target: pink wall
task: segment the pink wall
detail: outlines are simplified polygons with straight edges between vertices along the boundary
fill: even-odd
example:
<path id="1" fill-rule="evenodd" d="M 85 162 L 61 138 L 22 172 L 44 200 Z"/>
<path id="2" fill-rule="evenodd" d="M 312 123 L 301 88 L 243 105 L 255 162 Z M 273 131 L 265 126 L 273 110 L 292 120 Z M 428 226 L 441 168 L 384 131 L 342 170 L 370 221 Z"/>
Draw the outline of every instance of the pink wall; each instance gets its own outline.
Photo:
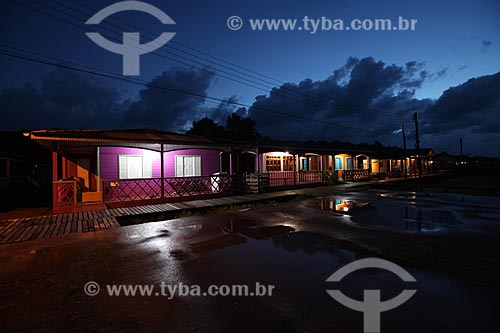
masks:
<path id="1" fill-rule="evenodd" d="M 189 149 L 187 150 L 178 150 L 164 153 L 165 155 L 164 159 L 165 169 L 164 167 L 165 177 L 175 177 L 175 155 L 201 155 L 201 165 L 202 163 L 201 172 L 201 176 L 207 176 L 220 171 L 220 151 L 201 149 Z"/>
<path id="2" fill-rule="evenodd" d="M 118 179 L 118 155 L 124 154 L 131 155 L 140 155 L 149 154 L 152 158 L 152 164 L 153 170 L 152 174 L 154 178 L 158 178 L 161 176 L 160 167 L 160 153 L 142 149 L 135 148 L 115 147 L 100 147 L 100 173 L 101 179 Z M 165 177 L 175 177 L 175 155 L 200 155 L 202 165 L 201 172 L 203 177 L 220 171 L 220 160 L 219 156 L 220 152 L 215 150 L 197 149 L 189 149 L 185 150 L 178 150 L 164 153 L 164 171 Z"/>

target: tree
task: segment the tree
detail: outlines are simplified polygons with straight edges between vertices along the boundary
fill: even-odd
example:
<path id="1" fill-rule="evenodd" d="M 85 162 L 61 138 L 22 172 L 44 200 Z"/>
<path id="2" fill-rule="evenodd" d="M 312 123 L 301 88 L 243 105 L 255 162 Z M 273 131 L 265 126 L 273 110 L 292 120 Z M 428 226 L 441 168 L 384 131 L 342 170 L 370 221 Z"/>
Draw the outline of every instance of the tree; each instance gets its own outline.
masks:
<path id="1" fill-rule="evenodd" d="M 187 131 L 187 134 L 194 135 L 216 138 L 226 138 L 225 132 L 225 128 L 222 126 L 215 123 L 211 118 L 205 117 L 197 121 L 193 121 L 191 129 Z"/>
<path id="2" fill-rule="evenodd" d="M 260 140 L 261 136 L 255 126 L 256 124 L 252 118 L 248 117 L 242 117 L 235 113 L 232 113 L 227 119 L 225 127 L 218 124 L 213 120 L 207 117 L 203 118 L 198 121 L 193 121 L 191 129 L 186 132 L 188 134 L 214 138 L 235 140 L 240 141 L 253 141 Z"/>
<path id="3" fill-rule="evenodd" d="M 248 117 L 242 117 L 235 113 L 233 113 L 227 118 L 226 125 L 226 133 L 228 138 L 237 140 L 246 141 L 251 141 L 260 140 L 261 136 L 256 127 L 256 122 L 252 118 Z"/>

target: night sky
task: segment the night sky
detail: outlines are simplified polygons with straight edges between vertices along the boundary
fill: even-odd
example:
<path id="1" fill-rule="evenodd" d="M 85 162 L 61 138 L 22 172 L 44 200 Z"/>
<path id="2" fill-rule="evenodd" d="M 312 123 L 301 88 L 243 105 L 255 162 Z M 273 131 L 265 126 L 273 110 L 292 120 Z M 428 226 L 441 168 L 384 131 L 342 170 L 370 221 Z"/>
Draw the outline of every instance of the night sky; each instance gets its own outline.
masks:
<path id="1" fill-rule="evenodd" d="M 458 155 L 459 139 L 464 139 L 464 153 L 473 155 L 500 156 L 500 4 L 499 0 L 388 1 L 382 0 L 288 1 L 169 1 L 147 0 L 170 16 L 177 24 L 164 26 L 156 18 L 141 12 L 116 13 L 98 26 L 88 26 L 83 23 L 99 10 L 118 1 L 50 0 L 5 0 L 0 3 L 0 51 L 87 70 L 112 73 L 121 77 L 122 57 L 98 46 L 84 34 L 91 30 L 110 38 L 120 38 L 123 31 L 142 31 L 143 43 L 165 31 L 177 32 L 175 37 L 158 51 L 141 56 L 141 76 L 124 78 L 140 81 L 123 81 L 0 55 L 0 130 L 67 128 L 139 128 L 146 127 L 183 132 L 191 126 L 192 121 L 207 116 L 223 124 L 231 111 L 254 118 L 261 134 L 278 139 L 309 140 L 334 140 L 402 145 L 400 126 L 405 124 L 409 146 L 413 147 L 414 131 L 411 114 L 418 111 L 422 146 Z M 278 19 L 282 18 L 301 19 L 306 15 L 312 18 L 351 19 L 399 18 L 418 19 L 415 31 L 319 31 L 314 34 L 307 31 L 251 31 L 248 19 L 263 18 Z M 170 87 L 197 95 L 238 102 L 249 107 L 181 94 L 136 83 L 152 82 L 155 86 Z M 225 21 L 232 15 L 243 17 L 244 25 L 241 30 L 231 31 Z"/>

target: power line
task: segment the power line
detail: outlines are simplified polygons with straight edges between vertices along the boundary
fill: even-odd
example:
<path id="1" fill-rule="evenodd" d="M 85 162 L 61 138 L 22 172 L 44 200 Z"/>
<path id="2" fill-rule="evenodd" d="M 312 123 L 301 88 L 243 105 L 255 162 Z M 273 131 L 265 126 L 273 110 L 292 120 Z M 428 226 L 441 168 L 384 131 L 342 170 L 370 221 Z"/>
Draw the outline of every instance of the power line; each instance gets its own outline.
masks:
<path id="1" fill-rule="evenodd" d="M 267 79 L 275 81 L 284 85 L 286 82 L 266 75 L 250 69 L 246 67 L 242 66 L 236 64 L 205 52 L 194 48 L 182 43 L 173 40 L 168 43 L 180 46 L 190 50 L 204 55 L 221 62 L 249 72 L 263 77 Z M 136 29 L 142 30 L 149 33 L 150 35 L 154 35 L 154 33 L 138 26 L 134 24 L 128 22 L 115 17 L 111 17 L 112 20 L 125 24 Z M 78 1 L 74 0 L 68 0 L 82 7 L 95 12 L 97 11 L 97 9 L 84 4 Z M 184 51 L 178 50 L 181 52 L 186 52 Z M 169 45 L 166 46 L 171 48 Z"/>
<path id="2" fill-rule="evenodd" d="M 339 126 L 352 129 L 357 130 L 365 131 L 366 130 L 347 125 L 344 125 L 336 123 L 309 118 L 295 115 L 278 111 L 274 111 L 274 113 L 284 115 L 290 116 L 297 119 L 309 120 L 329 125 Z M 11 0 L 13 2 L 27 8 L 62 21 L 69 24 L 73 25 L 79 28 L 83 28 L 82 27 L 74 23 L 53 15 L 38 10 L 31 7 L 25 6 L 16 2 Z M 247 107 L 256 110 L 263 110 L 263 108 L 256 107 L 241 103 L 235 103 L 232 101 L 217 99 L 217 101 L 226 103 L 230 104 L 234 104 Z M 388 135 L 390 134 L 384 133 L 380 135 Z M 273 111 L 272 109 L 267 111 Z M 377 133 L 375 130 L 373 133 Z M 145 81 L 141 83 L 144 84 Z M 205 98 L 204 96 L 200 98 Z M 210 100 L 214 100 L 209 98 L 208 98 Z M 111 31 L 115 33 L 117 32 Z M 117 74 L 112 74 L 115 75 Z M 391 133 L 394 134 L 396 133 Z"/>
<path id="3" fill-rule="evenodd" d="M 337 105 L 337 111 L 339 106 L 345 109 L 339 111 L 346 111 L 346 109 L 352 114 L 353 112 L 363 114 L 372 117 L 376 115 L 374 113 L 351 106 L 344 106 L 336 102 L 330 101 L 320 104 L 318 102 L 307 99 L 307 100 L 303 97 L 310 98 L 305 95 L 280 86 L 279 89 L 284 91 L 274 91 L 274 93 L 288 97 L 292 97 L 296 99 L 300 98 L 300 101 L 310 105 L 320 106 L 323 107 L 331 105 Z M 250 80 L 240 76 L 235 76 L 234 74 L 223 71 L 223 73 L 237 77 L 236 79 L 217 73 L 215 74 L 222 77 L 256 89 L 262 90 L 267 92 L 267 89 L 263 89 L 262 87 L 270 89 L 277 88 L 261 84 L 252 80 Z M 47 15 L 54 18 L 73 25 L 81 29 L 82 27 L 74 23 L 38 10 L 28 6 L 16 3 L 24 7 L 38 12 L 44 15 Z M 377 110 L 376 116 L 381 118 L 399 123 L 400 119 L 388 114 L 384 114 L 378 111 Z M 80 20 L 80 18 L 62 11 L 56 8 L 42 4 L 39 1 L 31 0 L 43 7 L 48 8 L 60 13 Z M 197 68 L 204 71 L 208 69 L 194 66 L 181 61 L 160 55 L 155 52 L 155 54 L 167 59 L 178 62 L 184 65 Z M 194 62 L 204 66 L 206 66 L 206 64 L 186 58 L 171 52 L 160 50 L 166 53 L 173 55 L 182 59 Z M 88 14 L 69 6 L 60 3 L 60 2 L 53 0 L 53 2 L 77 12 L 87 15 Z M 260 88 L 239 80 L 240 79 L 256 84 L 260 84 Z M 104 27 L 99 27 L 115 34 L 119 34 L 118 32 Z M 106 22 L 104 23 L 123 29 L 122 27 Z M 125 22 L 127 25 L 136 27 L 137 29 L 144 30 L 134 25 Z M 186 53 L 200 59 L 207 60 L 190 53 Z M 175 48 L 174 49 L 181 52 L 186 52 Z M 84 7 L 91 9 L 91 7 L 85 6 Z M 210 62 L 221 66 L 222 65 L 212 62 Z M 9 0 L 15 3 L 17 1 Z M 226 66 L 227 69 L 233 70 Z M 122 22 L 121 20 L 115 19 L 116 20 Z M 222 71 L 219 69 L 213 69 L 216 70 Z M 77 1 L 71 1 L 77 3 Z M 272 83 L 268 81 L 264 81 L 267 82 Z M 148 32 L 152 34 L 154 33 Z M 167 45 L 167 47 L 171 47 Z M 238 72 L 243 74 L 242 72 Z"/>
<path id="4" fill-rule="evenodd" d="M 327 125 L 336 126 L 358 131 L 364 131 L 367 129 L 363 129 L 327 121 L 292 114 L 271 109 L 253 106 L 238 102 L 200 94 L 187 91 L 162 85 L 159 85 L 137 79 L 126 78 L 117 74 L 113 74 L 91 70 L 83 68 L 79 68 L 65 64 L 54 63 L 25 56 L 15 52 L 5 51 L 0 51 L 0 55 L 6 56 L 32 62 L 85 73 L 112 79 L 128 82 L 147 87 L 163 90 L 172 93 L 187 95 L 198 98 L 210 100 L 245 107 L 253 110 L 270 113 L 291 118 L 310 121 Z M 382 133 L 381 136 L 390 135 L 390 133 Z M 84 67 L 82 64 L 78 66 Z"/>

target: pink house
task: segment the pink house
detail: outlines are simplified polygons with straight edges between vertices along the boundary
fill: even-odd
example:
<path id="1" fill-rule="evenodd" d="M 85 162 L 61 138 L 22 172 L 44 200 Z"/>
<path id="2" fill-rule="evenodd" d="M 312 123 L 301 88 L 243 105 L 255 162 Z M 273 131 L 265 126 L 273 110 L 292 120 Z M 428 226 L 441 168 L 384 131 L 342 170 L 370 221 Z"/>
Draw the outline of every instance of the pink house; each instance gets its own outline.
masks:
<path id="1" fill-rule="evenodd" d="M 52 151 L 53 212 L 67 212 L 107 206 L 114 207 L 210 198 L 229 195 L 235 192 L 256 192 L 298 186 L 331 183 L 341 180 L 357 180 L 369 177 L 369 157 L 361 152 L 348 152 L 327 147 L 272 145 L 252 143 L 224 142 L 196 136 L 145 129 L 131 130 L 41 130 L 24 133 Z"/>
<path id="2" fill-rule="evenodd" d="M 124 205 L 182 200 L 187 197 L 192 198 L 216 197 L 232 192 L 230 153 L 230 146 L 199 137 L 145 129 L 143 130 L 69 130 L 34 131 L 25 134 L 52 150 L 53 207 L 55 212 L 64 212 L 106 205 L 117 207 Z"/>

